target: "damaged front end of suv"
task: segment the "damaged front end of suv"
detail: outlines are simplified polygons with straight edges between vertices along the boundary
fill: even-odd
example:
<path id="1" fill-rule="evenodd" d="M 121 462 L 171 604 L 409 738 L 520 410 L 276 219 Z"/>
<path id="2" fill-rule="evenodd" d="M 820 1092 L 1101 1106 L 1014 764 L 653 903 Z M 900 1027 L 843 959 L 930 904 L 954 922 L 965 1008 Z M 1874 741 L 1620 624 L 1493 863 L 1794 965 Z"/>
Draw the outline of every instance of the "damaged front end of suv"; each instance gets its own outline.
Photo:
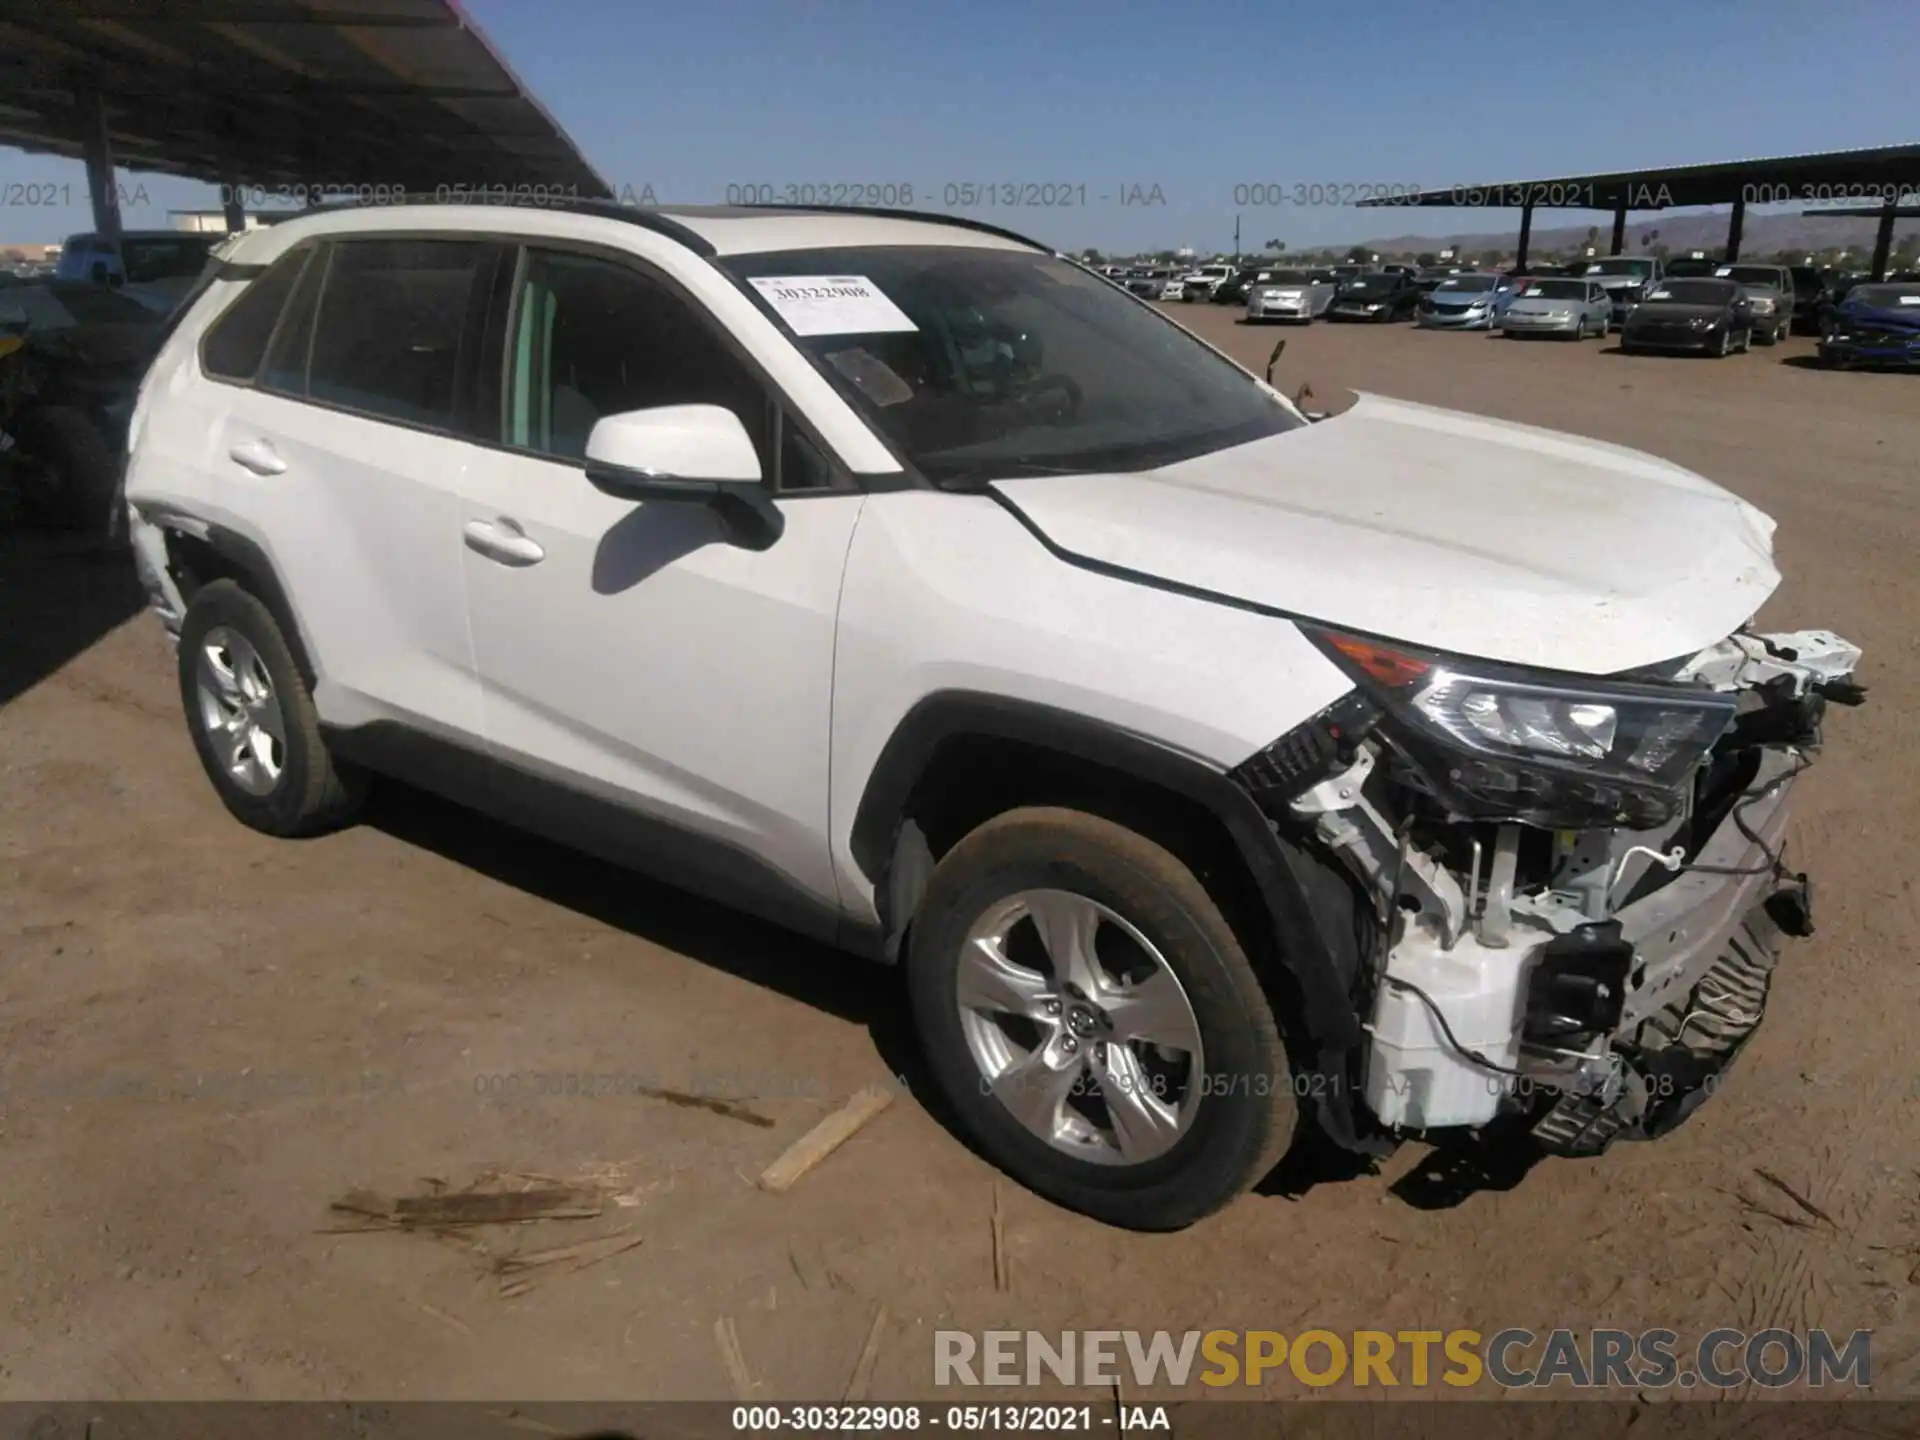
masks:
<path id="1" fill-rule="evenodd" d="M 1233 772 L 1280 830 L 1334 860 L 1373 901 L 1374 922 L 1353 997 L 1367 1038 L 1347 1081 L 1389 1134 L 1474 1127 L 1522 1113 L 1549 1154 L 1596 1155 L 1617 1138 L 1654 1138 L 1682 1122 L 1707 1096 L 1761 1021 L 1782 936 L 1811 934 L 1810 885 L 1783 853 L 1788 792 L 1818 750 L 1826 706 L 1859 704 L 1858 648 L 1827 632 L 1762 635 L 1742 631 L 1686 659 L 1619 676 L 1587 677 L 1474 660 L 1303 624 L 1315 644 L 1355 682 L 1355 690 Z"/>

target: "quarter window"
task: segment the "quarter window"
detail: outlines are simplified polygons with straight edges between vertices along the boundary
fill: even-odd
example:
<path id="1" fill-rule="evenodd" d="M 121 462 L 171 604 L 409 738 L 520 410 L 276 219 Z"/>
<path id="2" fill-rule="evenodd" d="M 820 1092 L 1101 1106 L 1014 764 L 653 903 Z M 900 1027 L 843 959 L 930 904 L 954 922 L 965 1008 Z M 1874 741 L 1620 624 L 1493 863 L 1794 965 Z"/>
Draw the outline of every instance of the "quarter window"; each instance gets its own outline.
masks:
<path id="1" fill-rule="evenodd" d="M 251 283 L 208 330 L 201 348 L 201 364 L 205 374 L 226 380 L 247 382 L 257 374 L 285 302 L 296 286 L 311 256 L 311 250 L 299 250 L 283 256 Z"/>
<path id="2" fill-rule="evenodd" d="M 307 394 L 317 401 L 424 426 L 453 428 L 466 322 L 487 247 L 477 241 L 432 239 L 346 240 L 332 244 L 311 344 Z"/>

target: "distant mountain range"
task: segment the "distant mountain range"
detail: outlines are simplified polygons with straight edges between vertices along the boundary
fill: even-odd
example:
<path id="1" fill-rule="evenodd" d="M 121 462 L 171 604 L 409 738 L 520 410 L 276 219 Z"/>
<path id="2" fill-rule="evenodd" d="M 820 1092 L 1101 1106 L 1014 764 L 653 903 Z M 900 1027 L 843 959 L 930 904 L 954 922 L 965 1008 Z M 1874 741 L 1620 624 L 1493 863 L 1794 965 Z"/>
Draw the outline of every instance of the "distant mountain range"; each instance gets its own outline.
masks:
<path id="1" fill-rule="evenodd" d="M 1878 222 L 1869 218 L 1813 217 L 1795 214 L 1747 215 L 1743 228 L 1742 254 L 1754 255 L 1786 250 L 1810 253 L 1843 246 L 1870 255 Z M 1631 223 L 1626 228 L 1626 253 L 1639 253 L 1657 242 L 1678 255 L 1697 249 L 1712 252 L 1725 244 L 1729 214 L 1708 212 L 1683 214 Z M 1493 249 L 1511 253 L 1518 240 L 1517 216 L 1513 226 L 1503 231 L 1426 235 L 1406 233 L 1358 242 L 1379 253 L 1421 252 L 1450 247 L 1473 254 Z M 1589 226 L 1541 228 L 1537 215 L 1529 246 L 1536 252 L 1561 251 L 1588 244 Z M 1895 224 L 1895 245 L 1905 236 L 1920 235 L 1920 220 L 1900 220 Z M 1611 242 L 1611 221 L 1600 222 L 1596 241 L 1604 252 Z M 1657 232 L 1657 240 L 1646 241 L 1650 232 Z"/>

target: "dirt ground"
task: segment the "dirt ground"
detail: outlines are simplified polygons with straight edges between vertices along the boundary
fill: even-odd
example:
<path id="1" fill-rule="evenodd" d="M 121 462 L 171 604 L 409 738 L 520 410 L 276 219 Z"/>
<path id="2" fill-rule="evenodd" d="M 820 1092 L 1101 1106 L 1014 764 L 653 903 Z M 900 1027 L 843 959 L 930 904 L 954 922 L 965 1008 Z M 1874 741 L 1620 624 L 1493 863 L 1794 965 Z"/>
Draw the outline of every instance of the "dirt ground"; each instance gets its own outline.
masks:
<path id="1" fill-rule="evenodd" d="M 732 1394 L 713 1329 L 730 1316 L 758 1399 L 838 1399 L 882 1304 L 874 1398 L 928 1396 L 934 1328 L 1630 1328 L 1873 1327 L 1876 1392 L 1920 1394 L 1920 1067 L 1912 1043 L 1920 993 L 1912 946 L 1920 911 L 1909 862 L 1920 849 L 1920 377 L 1816 371 L 1806 339 L 1721 362 L 1620 356 L 1614 348 L 1319 324 L 1290 336 L 1278 383 L 1361 388 L 1565 429 L 1655 451 L 1728 485 L 1777 517 L 1784 584 L 1764 620 L 1834 628 L 1865 646 L 1871 703 L 1830 723 L 1828 754 L 1798 790 L 1797 858 L 1816 875 L 1819 935 L 1788 950 L 1768 1022 L 1715 1101 L 1672 1137 L 1591 1160 L 1523 1164 L 1408 1145 L 1371 1175 L 1309 1157 L 1213 1221 L 1174 1236 L 1104 1229 L 998 1181 L 1010 1286 L 996 1289 L 991 1238 L 997 1176 L 927 1109 L 896 977 L 389 785 L 359 828 L 305 844 L 268 841 L 228 819 L 199 770 L 182 725 L 168 647 L 124 577 L 28 536 L 0 540 L 0 1398 L 723 1398 Z M 606 1181 L 606 1215 L 485 1242 L 532 1250 L 625 1229 L 643 1244 L 588 1267 L 535 1269 L 533 1288 L 507 1296 L 488 1256 L 423 1234 L 339 1233 L 328 1202 L 355 1186 L 394 1194 L 491 1170 Z M 899 1075 L 910 1092 L 786 1195 L 756 1190 L 759 1169 L 856 1087 Z M 1197 305 L 1174 313 L 1257 367 L 1278 334 Z M 705 1108 L 634 1093 L 534 1095 L 532 1077 L 572 1074 L 724 1098 Z M 1756 1169 L 1793 1186 L 1828 1218 L 1798 1212 Z"/>

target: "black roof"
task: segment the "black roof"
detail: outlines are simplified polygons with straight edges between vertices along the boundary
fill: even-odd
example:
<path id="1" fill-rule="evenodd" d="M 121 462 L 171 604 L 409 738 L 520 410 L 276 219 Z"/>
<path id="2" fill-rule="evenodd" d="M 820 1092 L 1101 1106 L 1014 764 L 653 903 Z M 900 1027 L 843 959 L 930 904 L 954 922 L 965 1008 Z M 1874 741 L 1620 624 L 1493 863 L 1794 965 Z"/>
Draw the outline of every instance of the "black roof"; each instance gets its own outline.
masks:
<path id="1" fill-rule="evenodd" d="M 1730 204 L 1743 199 L 1751 203 L 1800 203 L 1839 191 L 1839 198 L 1920 192 L 1920 142 L 1867 148 L 1699 164 L 1647 166 L 1612 171 L 1456 185 L 1406 196 L 1374 198 L 1357 203 L 1376 209 L 1404 205 L 1435 207 L 1516 208 L 1532 202 L 1537 208 L 1612 209 L 1623 197 L 1631 210 Z"/>
<path id="2" fill-rule="evenodd" d="M 102 96 L 116 165 L 220 183 L 228 179 L 264 187 L 375 186 L 427 192 L 446 186 L 541 185 L 610 196 L 610 187 L 454 0 L 43 0 L 35 5 L 8 5 L 0 30 L 0 145 L 82 159 L 92 124 L 88 96 Z"/>

